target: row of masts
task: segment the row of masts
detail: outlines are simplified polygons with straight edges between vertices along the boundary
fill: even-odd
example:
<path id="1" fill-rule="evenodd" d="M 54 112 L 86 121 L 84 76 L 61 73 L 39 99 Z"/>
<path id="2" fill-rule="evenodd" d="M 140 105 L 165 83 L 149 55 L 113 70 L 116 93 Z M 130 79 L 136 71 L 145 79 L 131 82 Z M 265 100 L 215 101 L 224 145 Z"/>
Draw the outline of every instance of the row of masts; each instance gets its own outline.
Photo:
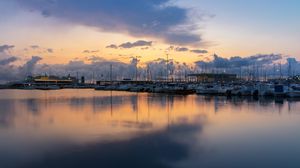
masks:
<path id="1" fill-rule="evenodd" d="M 170 80 L 179 79 L 183 81 L 187 79 L 187 75 L 193 73 L 203 73 L 220 74 L 224 74 L 228 73 L 237 75 L 239 79 L 243 80 L 254 81 L 266 81 L 270 79 L 280 79 L 289 78 L 298 74 L 293 69 L 292 64 L 288 63 L 288 67 L 285 74 L 283 71 L 282 65 L 281 63 L 277 64 L 273 64 L 273 69 L 269 66 L 253 65 L 251 66 L 235 68 L 234 72 L 231 68 L 227 68 L 209 67 L 205 66 L 196 68 L 197 67 L 193 67 L 186 69 L 180 69 L 180 67 L 175 70 L 170 70 L 170 65 L 169 67 L 170 62 L 168 53 L 166 53 L 165 70 L 161 69 L 160 73 L 153 74 L 150 65 L 146 65 L 148 67 L 139 69 L 138 64 L 140 56 L 134 57 L 135 65 L 135 70 L 134 74 L 127 74 L 127 78 L 123 76 L 118 76 L 118 72 L 114 71 L 113 64 L 109 64 L 109 74 L 104 75 L 103 73 L 98 73 L 93 71 L 91 77 L 88 77 L 93 84 L 96 80 L 104 80 L 108 81 L 128 79 L 137 81 L 140 80 L 152 81 L 155 80 Z M 79 72 L 76 72 L 76 76 L 79 77 Z M 101 74 L 101 76 L 97 75 L 95 78 L 95 74 Z M 80 74 L 83 75 L 88 75 L 86 74 Z"/>
<path id="2" fill-rule="evenodd" d="M 275 64 L 273 68 L 273 72 L 260 66 L 255 66 L 244 68 L 239 68 L 237 72 L 233 73 L 220 68 L 204 69 L 198 69 L 194 70 L 190 69 L 189 70 L 183 69 L 178 69 L 175 71 L 167 69 L 165 72 L 163 70 L 156 74 L 156 76 L 153 74 L 150 67 L 146 67 L 145 69 L 140 69 L 136 65 L 134 74 L 129 74 L 125 77 L 123 76 L 119 76 L 118 72 L 114 70 L 113 63 L 109 65 L 109 73 L 104 76 L 102 72 L 100 76 L 95 72 L 92 72 L 92 75 L 88 76 L 90 80 L 91 78 L 91 82 L 95 82 L 96 80 L 111 81 L 129 79 L 127 80 L 144 81 L 166 80 L 173 81 L 177 79 L 184 81 L 187 80 L 188 75 L 194 73 L 199 74 L 203 73 L 208 74 L 225 74 L 229 73 L 232 74 L 236 74 L 238 78 L 242 80 L 253 81 L 266 81 L 272 79 L 285 79 L 290 78 L 296 75 L 296 71 L 290 71 L 287 73 L 283 73 L 282 69 L 280 65 L 276 68 Z M 76 72 L 77 76 L 80 73 Z M 87 75 L 85 74 L 81 74 L 82 76 Z"/>

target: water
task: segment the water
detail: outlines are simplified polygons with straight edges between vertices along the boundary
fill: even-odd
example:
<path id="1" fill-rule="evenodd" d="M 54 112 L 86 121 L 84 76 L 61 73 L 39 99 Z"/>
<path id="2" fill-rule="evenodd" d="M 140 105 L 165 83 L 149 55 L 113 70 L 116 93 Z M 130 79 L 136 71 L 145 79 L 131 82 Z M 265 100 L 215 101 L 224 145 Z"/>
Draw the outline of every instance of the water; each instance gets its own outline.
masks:
<path id="1" fill-rule="evenodd" d="M 300 102 L 289 100 L 258 100 L 248 99 L 196 96 L 198 95 L 183 96 L 154 94 L 83 90 L 33 91 L 10 90 L 0 90 L 0 168 L 68 168 L 85 167 L 92 168 L 96 167 L 111 168 L 129 167 L 146 168 L 170 168 L 175 167 L 200 168 L 246 167 L 298 168 L 300 164 L 299 156 L 300 152 Z"/>

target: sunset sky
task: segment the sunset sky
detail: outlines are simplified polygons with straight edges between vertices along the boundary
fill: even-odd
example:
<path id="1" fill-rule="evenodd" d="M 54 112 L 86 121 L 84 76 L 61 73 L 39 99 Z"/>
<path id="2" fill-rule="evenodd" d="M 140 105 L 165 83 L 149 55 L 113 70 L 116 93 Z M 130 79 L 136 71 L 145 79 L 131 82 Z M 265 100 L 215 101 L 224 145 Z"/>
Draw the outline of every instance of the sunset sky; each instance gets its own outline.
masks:
<path id="1" fill-rule="evenodd" d="M 299 58 L 300 54 L 299 46 L 300 32 L 300 2 L 296 0 L 176 0 L 42 0 L 0 0 L 0 47 L 2 45 L 1 58 L 11 55 L 19 57 L 23 60 L 29 59 L 34 55 L 42 57 L 42 63 L 53 64 L 67 63 L 71 60 L 80 60 L 88 62 L 91 56 L 128 62 L 131 57 L 140 56 L 143 62 L 159 58 L 164 58 L 167 52 L 173 60 L 190 63 L 200 60 L 210 59 L 214 53 L 224 57 L 239 56 L 248 56 L 258 54 L 279 54 Z"/>

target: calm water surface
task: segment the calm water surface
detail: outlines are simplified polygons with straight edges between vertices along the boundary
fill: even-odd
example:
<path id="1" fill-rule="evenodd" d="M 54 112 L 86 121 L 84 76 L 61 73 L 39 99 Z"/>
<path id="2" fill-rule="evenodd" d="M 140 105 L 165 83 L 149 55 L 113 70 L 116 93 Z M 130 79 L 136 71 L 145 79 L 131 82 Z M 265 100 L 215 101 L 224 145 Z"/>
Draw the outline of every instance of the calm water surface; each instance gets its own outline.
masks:
<path id="1" fill-rule="evenodd" d="M 131 167 L 144 168 L 183 168 L 233 168 L 237 167 L 248 168 L 270 167 L 275 168 L 300 168 L 300 101 L 290 100 L 261 100 L 214 97 L 204 97 L 195 95 L 183 96 L 154 94 L 83 90 L 35 91 L 7 90 L 0 90 L 0 168 L 92 168 L 96 167 L 111 168 Z"/>

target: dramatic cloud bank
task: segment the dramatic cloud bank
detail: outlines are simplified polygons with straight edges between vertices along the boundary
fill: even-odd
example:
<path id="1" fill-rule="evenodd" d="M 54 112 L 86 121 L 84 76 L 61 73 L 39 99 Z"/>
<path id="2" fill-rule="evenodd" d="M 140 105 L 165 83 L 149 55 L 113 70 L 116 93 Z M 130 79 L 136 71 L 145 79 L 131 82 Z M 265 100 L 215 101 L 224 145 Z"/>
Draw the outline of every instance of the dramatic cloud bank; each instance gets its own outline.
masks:
<path id="1" fill-rule="evenodd" d="M 261 77 L 265 75 L 270 76 L 277 76 L 281 75 L 285 76 L 290 75 L 296 75 L 300 73 L 300 63 L 293 57 L 288 58 L 286 63 L 279 65 L 279 62 L 283 60 L 283 56 L 279 54 L 271 54 L 267 55 L 257 55 L 246 57 L 234 56 L 236 57 L 225 58 L 215 55 L 212 61 L 198 61 L 193 65 L 189 65 L 185 63 L 181 63 L 171 60 L 159 59 L 143 63 L 137 58 L 132 58 L 128 64 L 117 60 L 108 60 L 102 57 L 96 56 L 90 56 L 85 59 L 91 63 L 86 63 L 82 61 L 75 60 L 71 61 L 67 64 L 56 64 L 52 65 L 46 64 L 37 64 L 42 58 L 35 55 L 22 66 L 15 66 L 14 64 L 18 57 L 11 57 L 0 60 L 0 82 L 21 80 L 30 75 L 42 75 L 44 74 L 62 76 L 72 75 L 73 76 L 85 76 L 87 80 L 110 80 L 112 66 L 112 74 L 113 80 L 133 79 L 138 78 L 138 80 L 157 80 L 164 79 L 168 76 L 173 79 L 184 78 L 187 74 L 204 72 L 221 73 L 232 73 L 246 77 L 246 76 Z"/>
<path id="2" fill-rule="evenodd" d="M 228 58 L 223 58 L 217 55 L 212 56 L 214 57 L 212 61 L 209 62 L 201 61 L 196 62 L 196 63 L 199 67 L 214 68 L 226 68 L 230 69 L 235 68 L 239 68 L 251 66 L 264 66 L 272 64 L 276 61 L 280 60 L 283 58 L 281 54 L 274 54 L 264 55 L 258 54 L 260 55 L 257 55 L 245 57 L 236 56 Z"/>
<path id="3" fill-rule="evenodd" d="M 256 55 L 245 57 L 236 56 L 228 58 L 224 58 L 214 54 L 212 61 L 199 61 L 195 63 L 197 67 L 198 71 L 204 72 L 225 73 L 231 73 L 240 75 L 245 77 L 250 76 L 254 78 L 257 78 L 265 76 L 271 76 L 275 77 L 296 75 L 300 73 L 300 63 L 296 59 L 291 57 L 287 59 L 286 63 L 282 64 L 279 62 L 283 61 L 284 56 L 280 54 L 260 54 Z"/>
<path id="4" fill-rule="evenodd" d="M 192 72 L 188 65 L 179 63 L 169 59 L 168 68 L 167 67 L 167 61 L 163 59 L 159 59 L 151 61 L 145 63 L 141 63 L 139 59 L 133 57 L 130 62 L 126 63 L 120 62 L 116 60 L 107 60 L 103 57 L 91 56 L 87 58 L 92 63 L 86 63 L 82 61 L 71 61 L 67 64 L 60 64 L 52 65 L 42 64 L 37 66 L 35 72 L 40 74 L 47 73 L 52 75 L 65 76 L 69 74 L 73 76 L 85 76 L 89 80 L 93 79 L 98 80 L 110 80 L 110 69 L 112 66 L 112 74 L 113 80 L 133 79 L 133 81 L 136 77 L 140 80 L 154 79 L 153 80 L 165 78 L 168 72 L 169 75 L 180 76 L 185 73 Z"/>
<path id="5" fill-rule="evenodd" d="M 112 74 L 113 80 L 134 79 L 138 78 L 140 80 L 155 80 L 162 79 L 166 78 L 167 74 L 174 77 L 182 77 L 188 73 L 191 73 L 191 67 L 184 63 L 175 62 L 173 59 L 168 61 L 164 59 L 159 59 L 151 61 L 145 63 L 141 63 L 139 59 L 133 57 L 130 62 L 126 63 L 115 60 L 108 60 L 102 57 L 94 56 L 87 57 L 86 59 L 92 63 L 86 63 L 83 61 L 71 61 L 67 64 L 55 64 L 51 65 L 47 64 L 37 64 L 43 58 L 36 56 L 34 56 L 29 60 L 23 65 L 19 66 L 14 65 L 14 62 L 18 59 L 15 57 L 9 57 L 9 58 L 0 60 L 0 82 L 2 83 L 10 81 L 15 81 L 22 80 L 26 77 L 30 75 L 42 75 L 46 74 L 50 75 L 65 76 L 69 75 L 76 76 L 85 76 L 87 80 L 110 80 L 111 66 L 112 68 Z"/>
<path id="6" fill-rule="evenodd" d="M 99 28 L 101 31 L 126 33 L 136 37 L 153 37 L 162 39 L 166 42 L 180 44 L 195 44 L 201 42 L 201 38 L 200 35 L 192 33 L 195 28 L 194 26 L 185 26 L 189 25 L 188 20 L 188 9 L 182 8 L 177 6 L 171 5 L 170 0 L 87 0 L 76 0 L 76 2 L 73 0 L 15 0 L 25 8 L 31 11 L 37 11 L 46 17 L 53 17 L 61 19 L 68 22 L 90 26 Z"/>

